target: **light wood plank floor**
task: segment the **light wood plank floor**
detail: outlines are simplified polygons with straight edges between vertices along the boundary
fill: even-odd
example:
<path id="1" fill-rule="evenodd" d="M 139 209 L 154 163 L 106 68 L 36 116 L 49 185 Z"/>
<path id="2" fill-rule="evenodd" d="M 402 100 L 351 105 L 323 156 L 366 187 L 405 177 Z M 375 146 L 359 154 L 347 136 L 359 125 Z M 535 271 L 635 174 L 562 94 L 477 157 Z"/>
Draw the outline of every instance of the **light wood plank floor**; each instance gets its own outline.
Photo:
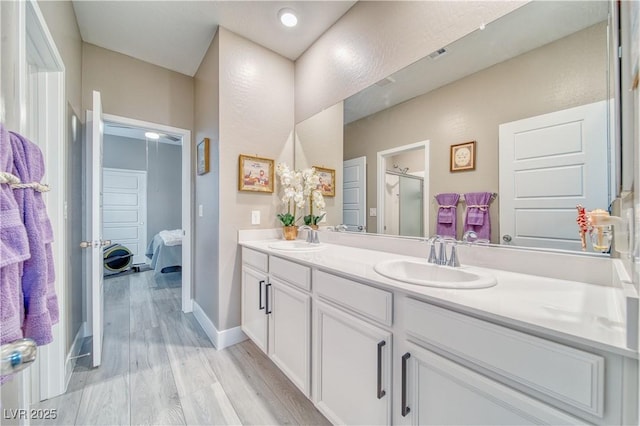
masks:
<path id="1" fill-rule="evenodd" d="M 45 420 L 41 424 L 80 425 L 173 424 L 247 424 L 262 425 L 287 424 L 328 425 L 327 421 L 312 404 L 250 340 L 220 351 L 214 348 L 192 314 L 181 313 L 181 285 L 179 272 L 155 278 L 153 270 L 105 280 L 105 322 L 102 366 L 92 370 L 90 357 L 79 358 L 66 394 L 37 404 L 32 408 L 57 409 L 57 420 Z M 91 342 L 88 338 L 82 352 L 90 352 Z"/>

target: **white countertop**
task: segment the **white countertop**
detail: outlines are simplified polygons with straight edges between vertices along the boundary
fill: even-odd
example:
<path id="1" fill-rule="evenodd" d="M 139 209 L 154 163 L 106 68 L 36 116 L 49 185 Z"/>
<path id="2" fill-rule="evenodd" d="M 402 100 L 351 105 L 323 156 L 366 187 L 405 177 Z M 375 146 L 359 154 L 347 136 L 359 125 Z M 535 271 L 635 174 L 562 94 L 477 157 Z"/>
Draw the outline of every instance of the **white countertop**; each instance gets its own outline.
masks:
<path id="1" fill-rule="evenodd" d="M 638 358 L 638 353 L 626 347 L 626 330 L 625 317 L 621 304 L 622 290 L 618 288 L 477 267 L 473 269 L 493 274 L 499 283 L 495 286 L 483 289 L 443 289 L 410 284 L 386 278 L 374 271 L 373 266 L 379 262 L 392 259 L 420 259 L 391 253 L 324 243 L 326 248 L 320 251 L 301 253 L 270 249 L 269 245 L 279 240 L 240 241 L 244 246 L 354 279 L 367 281 L 379 287 L 399 290 L 414 297 L 497 323 L 545 336 L 592 347 L 633 358 Z"/>

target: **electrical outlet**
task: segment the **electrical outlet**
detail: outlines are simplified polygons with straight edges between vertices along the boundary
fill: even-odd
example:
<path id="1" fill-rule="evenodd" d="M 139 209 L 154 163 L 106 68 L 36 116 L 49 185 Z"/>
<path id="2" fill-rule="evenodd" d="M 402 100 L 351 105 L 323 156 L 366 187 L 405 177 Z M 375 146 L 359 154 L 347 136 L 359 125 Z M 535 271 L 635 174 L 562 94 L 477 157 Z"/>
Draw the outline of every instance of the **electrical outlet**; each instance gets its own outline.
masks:
<path id="1" fill-rule="evenodd" d="M 369 216 L 372 217 L 376 217 L 377 215 L 377 208 L 370 208 L 369 211 Z"/>
<path id="2" fill-rule="evenodd" d="M 251 224 L 254 225 L 259 225 L 260 223 L 260 211 L 258 210 L 253 210 L 251 213 Z"/>
<path id="3" fill-rule="evenodd" d="M 203 217 L 203 206 L 201 203 L 198 207 L 198 213 L 199 217 Z"/>

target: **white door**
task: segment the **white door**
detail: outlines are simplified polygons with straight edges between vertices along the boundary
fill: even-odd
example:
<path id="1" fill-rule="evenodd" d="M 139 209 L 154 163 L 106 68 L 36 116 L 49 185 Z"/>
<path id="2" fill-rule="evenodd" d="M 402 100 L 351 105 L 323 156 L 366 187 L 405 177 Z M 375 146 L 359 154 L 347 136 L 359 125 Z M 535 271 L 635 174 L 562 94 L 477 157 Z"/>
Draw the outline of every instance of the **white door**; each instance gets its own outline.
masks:
<path id="1" fill-rule="evenodd" d="M 390 333 L 352 316 L 323 302 L 317 302 L 315 306 L 314 378 L 314 401 L 322 413 L 334 424 L 386 425 L 391 423 L 391 391 L 390 387 L 392 342 Z"/>
<path id="2" fill-rule="evenodd" d="M 348 230 L 353 231 L 366 231 L 366 156 L 343 161 L 343 224 L 346 225 Z"/>
<path id="3" fill-rule="evenodd" d="M 242 330 L 263 352 L 267 353 L 268 349 L 268 318 L 267 313 L 271 309 L 267 304 L 267 275 L 244 266 L 242 267 L 241 298 L 241 326 Z"/>
<path id="4" fill-rule="evenodd" d="M 147 213 L 147 175 L 146 171 L 103 168 L 103 237 L 113 243 L 118 243 L 126 247 L 133 253 L 133 264 L 145 263 L 145 254 L 147 243 L 147 227 L 146 223 Z"/>
<path id="5" fill-rule="evenodd" d="M 269 321 L 269 356 L 274 362 L 306 396 L 310 396 L 311 369 L 310 365 L 311 327 L 311 296 L 277 280 L 271 278 L 271 297 L 269 301 L 269 307 L 271 311 Z"/>
<path id="6" fill-rule="evenodd" d="M 500 203 L 500 225 L 501 243 L 506 244 L 574 250 L 581 250 L 576 217 L 576 205 L 581 204 L 588 210 L 599 208 L 607 209 L 609 202 L 609 187 L 607 136 L 607 101 L 586 105 L 499 125 Z"/>
<path id="7" fill-rule="evenodd" d="M 101 365 L 101 354 L 102 350 L 104 310 L 103 285 L 103 246 L 109 242 L 102 240 L 102 177 L 103 131 L 102 108 L 100 96 L 100 92 L 93 91 L 93 111 L 87 113 L 87 173 L 86 180 L 88 216 L 87 221 L 87 237 L 85 242 L 91 252 L 87 263 L 86 280 L 89 298 L 87 302 L 89 313 L 88 318 L 92 335 L 92 349 L 93 367 Z"/>
<path id="8" fill-rule="evenodd" d="M 427 425 L 525 425 L 548 424 L 582 424 L 583 422 L 532 398 L 427 350 L 412 344 L 407 344 L 408 351 L 403 356 L 405 372 L 400 371 L 401 378 L 400 404 L 395 423 L 400 424 Z M 402 402 L 402 394 L 406 398 Z"/>

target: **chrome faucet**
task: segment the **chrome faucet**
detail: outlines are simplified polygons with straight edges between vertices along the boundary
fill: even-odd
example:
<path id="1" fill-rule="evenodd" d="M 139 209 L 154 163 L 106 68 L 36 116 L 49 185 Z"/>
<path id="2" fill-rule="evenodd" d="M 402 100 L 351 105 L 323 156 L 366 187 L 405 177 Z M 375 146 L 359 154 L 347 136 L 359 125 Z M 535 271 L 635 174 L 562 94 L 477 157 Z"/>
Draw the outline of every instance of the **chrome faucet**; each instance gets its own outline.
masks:
<path id="1" fill-rule="evenodd" d="M 446 254 L 443 250 L 443 239 L 440 235 L 436 235 L 431 237 L 427 240 L 427 243 L 430 244 L 430 251 L 428 259 L 428 263 L 437 264 L 444 264 L 440 261 L 444 256 L 446 264 Z M 439 257 L 436 256 L 436 251 L 435 247 L 436 243 L 440 243 L 440 248 Z"/>
<path id="2" fill-rule="evenodd" d="M 470 231 L 467 231 L 463 234 L 462 241 L 467 244 L 471 244 L 477 241 L 478 240 L 478 236 L 476 232 L 474 231 L 468 230 Z"/>
<path id="3" fill-rule="evenodd" d="M 303 225 L 298 228 L 299 231 L 306 230 L 307 230 L 307 233 L 306 242 L 312 244 L 320 244 L 318 233 L 318 231 L 312 228 L 308 225 Z"/>
<path id="4" fill-rule="evenodd" d="M 340 232 L 344 232 L 348 230 L 348 228 L 347 226 L 343 224 L 340 224 L 335 226 L 335 231 Z"/>
<path id="5" fill-rule="evenodd" d="M 448 260 L 446 260 L 444 264 L 451 267 L 460 267 L 459 258 L 458 260 L 457 252 L 456 248 L 458 243 L 456 239 L 451 237 L 447 237 L 443 239 L 442 245 L 445 246 L 445 255 L 446 253 L 446 245 L 449 244 L 451 245 L 451 252 Z"/>

